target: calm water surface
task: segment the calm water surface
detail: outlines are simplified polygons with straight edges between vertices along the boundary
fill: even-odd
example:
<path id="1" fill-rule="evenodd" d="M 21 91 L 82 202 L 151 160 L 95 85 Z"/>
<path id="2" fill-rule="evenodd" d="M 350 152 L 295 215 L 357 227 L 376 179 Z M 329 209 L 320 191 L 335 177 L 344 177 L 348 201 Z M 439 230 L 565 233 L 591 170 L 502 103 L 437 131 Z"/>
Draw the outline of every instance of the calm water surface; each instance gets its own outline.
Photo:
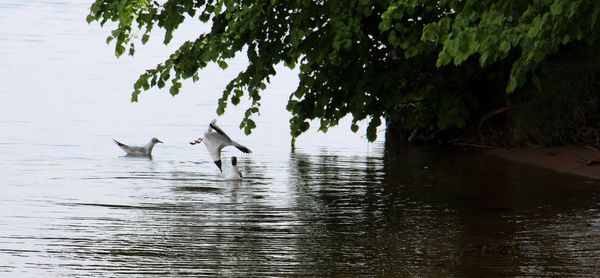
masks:
<path id="1" fill-rule="evenodd" d="M 155 91 L 142 95 L 138 104 L 129 103 L 131 84 L 143 70 L 160 62 L 175 46 L 163 47 L 158 37 L 137 51 L 136 57 L 116 59 L 104 41 L 109 30 L 86 24 L 87 1 L 28 1 L 4 0 L 0 6 L 0 277 L 64 276 L 147 277 L 178 276 L 390 276 L 394 277 L 493 276 L 597 276 L 600 272 L 600 188 L 599 182 L 511 164 L 490 157 L 441 149 L 387 146 L 381 141 L 370 144 L 344 126 L 325 136 L 314 131 L 300 138 L 295 152 L 290 149 L 287 125 L 289 114 L 283 109 L 289 93 L 298 84 L 293 72 L 281 70 L 267 90 L 255 134 L 246 137 L 237 127 L 243 108 L 232 108 L 218 121 L 231 136 L 255 151 L 251 156 L 228 149 L 223 156 L 237 155 L 246 178 L 241 183 L 222 180 L 203 146 L 190 146 L 187 142 L 200 136 L 214 115 L 216 101 L 225 84 L 244 67 L 244 59 L 232 60 L 230 69 L 224 72 L 212 67 L 202 73 L 200 85 L 187 84 L 177 98 Z M 141 145 L 154 136 L 166 142 L 156 147 L 153 159 L 125 157 L 110 139 Z M 176 40 L 180 43 L 205 26 L 184 25 Z"/>

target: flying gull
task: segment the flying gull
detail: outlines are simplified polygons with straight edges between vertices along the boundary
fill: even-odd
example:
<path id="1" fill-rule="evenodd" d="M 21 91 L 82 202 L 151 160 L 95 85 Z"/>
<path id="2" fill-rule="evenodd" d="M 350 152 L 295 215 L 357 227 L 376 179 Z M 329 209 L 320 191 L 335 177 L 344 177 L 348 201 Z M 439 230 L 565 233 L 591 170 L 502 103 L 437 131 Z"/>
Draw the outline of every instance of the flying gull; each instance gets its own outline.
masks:
<path id="1" fill-rule="evenodd" d="M 244 146 L 231 139 L 223 130 L 216 125 L 216 118 L 210 122 L 208 129 L 203 135 L 205 136 L 189 143 L 193 145 L 203 142 L 210 154 L 214 162 L 217 166 L 222 173 L 221 151 L 224 147 L 229 146 L 233 146 L 235 147 L 244 153 L 251 153 L 251 150 Z"/>

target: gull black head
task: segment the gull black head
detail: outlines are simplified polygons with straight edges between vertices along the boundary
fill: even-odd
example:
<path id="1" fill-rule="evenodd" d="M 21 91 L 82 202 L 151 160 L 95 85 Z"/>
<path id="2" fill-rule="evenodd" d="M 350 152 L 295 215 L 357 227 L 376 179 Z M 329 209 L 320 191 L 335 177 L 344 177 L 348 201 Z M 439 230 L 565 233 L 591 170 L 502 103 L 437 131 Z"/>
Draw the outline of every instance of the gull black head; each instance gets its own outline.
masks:
<path id="1" fill-rule="evenodd" d="M 152 141 L 154 144 L 159 143 L 163 143 L 163 142 L 156 138 L 152 138 Z"/>
<path id="2" fill-rule="evenodd" d="M 236 166 L 237 164 L 237 157 L 233 156 L 231 158 L 232 166 Z"/>
<path id="3" fill-rule="evenodd" d="M 222 173 L 222 165 L 221 160 L 216 160 L 218 161 L 214 161 L 214 162 Z"/>

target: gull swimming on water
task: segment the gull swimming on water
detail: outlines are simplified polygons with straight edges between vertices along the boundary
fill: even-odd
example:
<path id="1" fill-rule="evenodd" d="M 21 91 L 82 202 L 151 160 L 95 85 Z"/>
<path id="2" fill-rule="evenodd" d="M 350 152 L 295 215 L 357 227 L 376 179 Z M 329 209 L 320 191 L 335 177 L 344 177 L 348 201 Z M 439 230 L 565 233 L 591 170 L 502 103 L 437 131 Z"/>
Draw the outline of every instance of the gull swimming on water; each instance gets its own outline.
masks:
<path id="1" fill-rule="evenodd" d="M 216 125 L 216 118 L 210 122 L 208 129 L 204 134 L 204 137 L 189 143 L 192 145 L 199 144 L 197 143 L 203 142 L 210 154 L 214 162 L 217 166 L 222 173 L 221 151 L 224 147 L 229 146 L 233 146 L 245 153 L 251 153 L 251 150 L 244 146 L 234 141 L 222 130 Z M 214 128 L 216 132 L 212 132 Z"/>
<path id="2" fill-rule="evenodd" d="M 122 143 L 114 139 L 113 140 L 117 145 L 127 153 L 127 155 L 136 156 L 150 156 L 155 144 L 159 143 L 163 143 L 163 142 L 156 138 L 152 138 L 150 142 L 145 145 L 140 147 L 134 146 L 130 146 Z"/>
<path id="3" fill-rule="evenodd" d="M 242 180 L 242 174 L 238 168 L 237 165 L 237 158 L 234 156 L 232 156 L 231 159 L 232 166 L 228 174 L 225 176 L 226 180 Z"/>

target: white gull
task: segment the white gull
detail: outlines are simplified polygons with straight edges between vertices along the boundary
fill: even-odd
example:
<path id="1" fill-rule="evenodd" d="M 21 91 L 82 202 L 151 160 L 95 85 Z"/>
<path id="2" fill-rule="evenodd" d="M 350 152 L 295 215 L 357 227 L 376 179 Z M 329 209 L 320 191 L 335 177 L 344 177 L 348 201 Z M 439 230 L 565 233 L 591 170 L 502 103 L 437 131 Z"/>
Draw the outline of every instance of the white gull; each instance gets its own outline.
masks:
<path id="1" fill-rule="evenodd" d="M 151 154 L 155 144 L 159 143 L 163 143 L 163 142 L 156 138 L 152 138 L 150 142 L 145 145 L 140 147 L 138 146 L 130 146 L 122 143 L 114 139 L 113 140 L 117 145 L 127 153 L 127 155 L 136 156 L 151 156 Z"/>
<path id="2" fill-rule="evenodd" d="M 221 129 L 216 125 L 216 119 L 211 121 L 207 130 L 204 134 L 204 137 L 189 143 L 193 145 L 203 142 L 210 154 L 212 159 L 222 173 L 221 151 L 224 147 L 229 146 L 233 146 L 245 153 L 251 153 L 251 150 L 244 146 L 234 141 Z M 216 132 L 212 132 L 214 128 Z"/>

